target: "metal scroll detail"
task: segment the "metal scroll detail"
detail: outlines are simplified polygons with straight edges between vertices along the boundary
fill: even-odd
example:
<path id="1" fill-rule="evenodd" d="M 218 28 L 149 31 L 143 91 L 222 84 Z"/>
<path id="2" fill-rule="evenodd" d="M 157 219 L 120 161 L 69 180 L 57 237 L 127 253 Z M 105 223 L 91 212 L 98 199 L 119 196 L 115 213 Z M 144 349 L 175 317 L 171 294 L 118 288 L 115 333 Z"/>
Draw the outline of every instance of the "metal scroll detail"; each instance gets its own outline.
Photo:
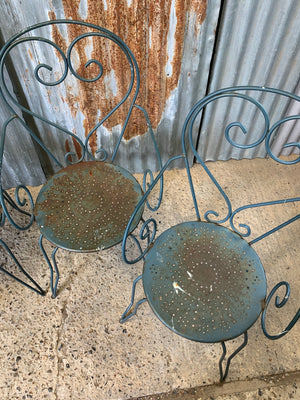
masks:
<path id="1" fill-rule="evenodd" d="M 154 242 L 157 232 L 157 221 L 152 217 L 142 221 L 142 225 L 139 229 L 138 234 L 132 233 L 135 218 L 142 208 L 146 205 L 150 211 L 157 211 L 161 203 L 163 194 L 163 174 L 174 161 L 183 158 L 183 155 L 176 156 L 168 160 L 161 168 L 154 180 L 153 174 L 149 174 L 147 170 L 144 176 L 144 189 L 147 189 L 143 196 L 137 205 L 126 227 L 122 244 L 122 253 L 124 261 L 129 264 L 134 264 L 143 259 L 145 255 L 149 250 Z M 153 206 L 150 205 L 149 198 L 157 184 L 159 184 L 158 197 L 157 203 Z M 133 240 L 134 246 L 137 251 L 137 255 L 132 255 L 128 256 L 128 242 L 130 238 Z M 150 182 L 147 182 L 147 175 L 150 175 Z"/>
<path id="2" fill-rule="evenodd" d="M 266 337 L 272 340 L 275 340 L 280 338 L 287 334 L 294 326 L 300 318 L 300 307 L 293 318 L 289 324 L 280 333 L 273 335 L 269 334 L 266 328 L 266 322 L 265 324 L 267 310 L 270 303 L 275 294 L 280 287 L 285 287 L 285 293 L 281 301 L 278 295 L 275 298 L 275 307 L 279 309 L 286 305 L 287 301 L 289 300 L 290 294 L 290 286 L 288 282 L 282 281 L 277 284 L 271 291 L 266 301 L 266 305 L 261 318 L 261 323 L 263 331 Z"/>
<path id="3" fill-rule="evenodd" d="M 67 135 L 77 142 L 81 149 L 79 158 L 78 153 L 70 152 L 65 155 L 65 160 L 66 164 L 83 161 L 85 155 L 93 160 L 94 156 L 89 150 L 89 140 L 95 131 L 126 101 L 133 89 L 134 81 L 138 81 L 135 90 L 135 94 L 126 120 L 123 127 L 120 140 L 122 139 L 133 105 L 136 99 L 139 88 L 139 75 L 137 71 L 137 65 L 132 53 L 126 44 L 117 36 L 111 32 L 103 28 L 87 23 L 75 21 L 63 20 L 49 21 L 35 25 L 27 29 L 20 34 L 12 38 L 3 48 L 0 55 L 0 68 L 1 80 L 0 95 L 12 113 L 18 118 L 17 108 L 22 112 L 43 122 L 53 127 Z M 73 55 L 75 46 L 81 41 L 86 38 L 92 38 L 97 37 L 107 39 L 116 44 L 125 55 L 128 62 L 128 69 L 131 75 L 127 90 L 122 99 L 105 115 L 101 119 L 90 131 L 87 135 L 84 144 L 77 135 L 62 126 L 55 123 L 41 116 L 19 103 L 12 94 L 8 88 L 4 79 L 4 66 L 7 58 L 13 49 L 26 43 L 31 42 L 38 42 L 49 48 L 45 50 L 50 54 L 51 47 L 56 53 L 58 58 L 62 61 L 61 66 L 62 71 L 54 71 L 54 68 L 49 63 L 41 62 L 34 68 L 33 77 L 42 85 L 49 87 L 61 84 L 65 81 L 69 73 L 82 82 L 95 82 L 103 77 L 103 67 L 100 61 L 92 58 L 84 65 L 84 69 L 92 68 L 90 66 L 96 66 L 98 70 L 93 78 L 85 78 L 77 71 L 73 64 Z M 45 26 L 55 25 L 66 24 L 80 25 L 90 29 L 88 32 L 80 35 L 74 39 L 65 51 L 55 42 L 39 35 L 39 29 Z M 59 167 L 63 167 L 57 159 L 48 149 L 43 146 L 37 134 L 30 130 L 25 126 L 34 140 L 41 146 Z M 96 154 L 100 154 L 100 160 L 103 161 L 108 157 L 105 149 L 98 149 Z M 56 77 L 52 80 L 43 78 L 43 70 L 50 72 L 52 76 Z M 116 146 L 112 159 L 113 161 L 120 143 L 119 141 Z M 34 35 L 24 37 L 28 33 Z"/>
<path id="4" fill-rule="evenodd" d="M 0 227 L 4 225 L 6 217 L 8 219 L 12 226 L 20 230 L 27 230 L 32 224 L 34 220 L 33 209 L 34 205 L 32 196 L 28 188 L 20 184 L 15 190 L 15 197 L 16 201 L 11 197 L 9 193 L 1 188 L 0 196 L 2 211 L 0 215 L 1 216 Z M 9 208 L 17 214 L 22 215 L 24 218 L 22 222 L 17 221 L 14 217 L 12 212 L 9 211 Z M 23 195 L 19 194 L 23 191 Z"/>
<path id="5" fill-rule="evenodd" d="M 183 154 L 170 159 L 161 167 L 161 160 L 159 159 L 161 168 L 155 179 L 151 171 L 146 171 L 144 175 L 143 186 L 145 193 L 137 205 L 127 225 L 124 235 L 122 245 L 122 252 L 123 260 L 128 264 L 134 264 L 144 259 L 145 256 L 153 245 L 157 234 L 157 221 L 152 217 L 146 220 L 142 220 L 142 226 L 139 226 L 133 233 L 132 230 L 136 216 L 145 205 L 152 212 L 157 211 L 161 204 L 163 193 L 163 174 L 173 162 L 184 157 Z M 137 301 L 135 299 L 137 283 L 141 280 L 143 275 L 139 275 L 134 281 L 132 287 L 131 299 L 129 304 L 126 308 L 120 319 L 120 324 L 125 322 L 136 314 L 138 309 L 141 304 L 147 301 L 146 297 L 142 298 Z M 158 200 L 154 206 L 151 205 L 149 199 L 156 185 L 159 185 L 158 196 Z M 146 181 L 149 176 L 150 182 Z"/>
<path id="6" fill-rule="evenodd" d="M 227 207 L 227 214 L 222 219 L 216 210 L 209 210 L 204 213 L 204 218 L 206 221 L 220 223 L 230 222 L 231 228 L 242 236 L 247 237 L 251 235 L 251 229 L 248 225 L 240 223 L 237 227 L 234 222 L 235 216 L 240 212 L 246 209 L 300 201 L 300 197 L 279 200 L 261 203 L 247 205 L 233 210 L 231 202 L 229 198 L 217 180 L 206 165 L 198 153 L 193 138 L 193 131 L 196 119 L 200 113 L 205 112 L 206 106 L 223 98 L 230 98 L 239 99 L 246 103 L 254 105 L 262 116 L 264 123 L 262 130 L 257 140 L 248 144 L 241 144 L 232 137 L 231 132 L 233 128 L 237 128 L 246 136 L 247 130 L 241 121 L 235 121 L 228 124 L 225 129 L 224 136 L 229 143 L 236 148 L 244 149 L 256 147 L 264 143 L 267 154 L 273 159 L 279 163 L 289 165 L 294 164 L 300 161 L 300 157 L 293 160 L 283 160 L 275 156 L 271 149 L 271 142 L 278 128 L 283 124 L 289 121 L 300 119 L 300 115 L 293 115 L 282 118 L 271 126 L 269 113 L 266 109 L 260 102 L 250 95 L 242 93 L 251 91 L 277 95 L 300 102 L 300 97 L 288 92 L 277 89 L 271 88 L 251 86 L 242 86 L 238 87 L 232 87 L 219 90 L 207 96 L 198 102 L 192 109 L 186 119 L 183 127 L 182 136 L 182 146 L 184 154 L 186 155 L 187 140 L 195 158 L 201 165 L 211 179 L 213 183 L 224 199 Z M 187 157 L 185 157 L 185 162 L 197 217 L 200 221 L 200 213 L 196 197 Z M 251 243 L 255 243 L 292 222 L 300 218 L 300 214 L 254 239 Z M 296 147 L 300 148 L 300 143 L 296 142 L 293 142 L 284 144 L 284 147 Z"/>

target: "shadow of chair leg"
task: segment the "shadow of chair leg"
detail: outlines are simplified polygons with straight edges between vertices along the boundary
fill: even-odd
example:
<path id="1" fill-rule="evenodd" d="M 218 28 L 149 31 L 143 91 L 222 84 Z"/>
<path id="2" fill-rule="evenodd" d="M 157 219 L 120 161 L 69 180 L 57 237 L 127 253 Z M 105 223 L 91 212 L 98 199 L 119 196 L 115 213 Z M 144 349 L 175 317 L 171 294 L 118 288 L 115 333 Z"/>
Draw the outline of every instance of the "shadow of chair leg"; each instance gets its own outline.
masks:
<path id="1" fill-rule="evenodd" d="M 0 243 L 5 250 L 12 259 L 19 270 L 33 285 L 33 286 L 27 283 L 10 272 L 6 270 L 3 266 L 3 264 L 0 265 L 0 270 L 24 286 L 37 293 L 40 295 L 44 296 L 45 292 L 39 285 L 28 273 L 21 265 L 10 249 L 4 241 L 0 239 Z"/>

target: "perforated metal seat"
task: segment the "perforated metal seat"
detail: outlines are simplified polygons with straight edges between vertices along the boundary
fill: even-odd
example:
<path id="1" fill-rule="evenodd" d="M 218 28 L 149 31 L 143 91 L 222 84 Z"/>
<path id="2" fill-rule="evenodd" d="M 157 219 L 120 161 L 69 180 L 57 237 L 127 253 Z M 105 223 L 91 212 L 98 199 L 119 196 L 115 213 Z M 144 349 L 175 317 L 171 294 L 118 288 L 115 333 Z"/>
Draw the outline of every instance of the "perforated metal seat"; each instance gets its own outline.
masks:
<path id="1" fill-rule="evenodd" d="M 265 272 L 258 256 L 248 243 L 237 234 L 226 228 L 212 223 L 198 222 L 186 222 L 173 227 L 161 234 L 145 257 L 143 277 L 143 284 L 146 297 L 155 314 L 166 326 L 176 333 L 189 339 L 201 342 L 220 342 L 237 337 L 249 329 L 259 316 L 265 303 L 267 288 Z"/>
<path id="2" fill-rule="evenodd" d="M 36 221 L 43 235 L 56 246 L 68 250 L 83 252 L 102 250 L 121 242 L 128 221 L 132 213 L 142 196 L 142 189 L 134 177 L 126 170 L 113 164 L 97 162 L 83 162 L 65 168 L 51 177 L 40 191 L 35 204 L 34 212 Z M 136 217 L 136 225 L 140 220 L 143 210 Z"/>

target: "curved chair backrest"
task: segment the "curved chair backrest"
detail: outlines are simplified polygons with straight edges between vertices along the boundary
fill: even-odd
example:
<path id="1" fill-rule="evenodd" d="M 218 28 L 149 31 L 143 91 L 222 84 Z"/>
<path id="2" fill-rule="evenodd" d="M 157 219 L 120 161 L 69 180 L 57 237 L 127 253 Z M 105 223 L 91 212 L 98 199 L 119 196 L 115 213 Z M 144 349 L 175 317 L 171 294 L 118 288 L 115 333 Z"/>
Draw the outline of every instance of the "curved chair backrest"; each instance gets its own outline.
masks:
<path id="1" fill-rule="evenodd" d="M 253 149 L 264 145 L 266 154 L 279 163 L 289 165 L 295 164 L 300 161 L 300 156 L 284 159 L 277 157 L 272 150 L 272 141 L 279 128 L 289 121 L 297 121 L 300 117 L 299 113 L 295 115 L 287 115 L 287 110 L 294 109 L 291 105 L 291 101 L 300 104 L 300 97 L 286 91 L 270 88 L 244 86 L 227 88 L 211 93 L 196 103 L 187 116 L 183 125 L 182 134 L 182 147 L 183 153 L 168 160 L 154 180 L 148 185 L 148 189 L 141 200 L 128 224 L 123 241 L 123 257 L 127 263 L 134 263 L 142 259 L 149 250 L 156 238 L 157 230 L 157 223 L 153 216 L 148 219 L 141 228 L 139 238 L 135 238 L 138 250 L 138 256 L 131 259 L 127 255 L 127 238 L 131 231 L 132 222 L 139 209 L 145 204 L 149 205 L 148 200 L 154 188 L 158 184 L 162 185 L 163 174 L 175 160 L 184 159 L 196 214 L 196 219 L 214 222 L 219 224 L 228 223 L 235 232 L 246 238 L 252 233 L 250 226 L 244 224 L 234 225 L 234 218 L 239 212 L 246 209 L 300 201 L 300 197 L 279 199 L 243 205 L 234 210 L 230 199 L 212 173 L 203 159 L 199 154 L 197 136 L 201 122 L 207 111 L 207 106 L 212 106 L 225 99 L 230 100 L 235 99 L 251 105 L 249 121 L 255 123 L 262 122 L 263 128 L 258 130 L 256 124 L 254 134 L 251 130 L 252 126 L 247 129 L 240 121 L 232 120 L 226 123 L 222 119 L 222 124 L 225 128 L 225 139 L 229 145 L 238 150 Z M 197 199 L 195 187 L 190 168 L 188 155 L 191 149 L 196 160 L 204 169 L 217 189 L 223 197 L 227 207 L 226 215 L 220 216 L 218 212 L 213 210 L 202 211 L 200 216 L 200 205 Z M 294 221 L 300 218 L 300 213 L 248 242 L 252 244 L 264 238 Z M 274 98 L 280 104 L 282 113 L 287 116 L 282 117 L 272 112 L 274 107 Z M 300 147 L 300 143 L 293 141 L 284 145 L 285 148 L 292 147 Z M 270 112 L 264 105 L 268 95 L 273 96 L 273 101 L 268 101 Z M 160 205 L 162 198 L 161 193 L 156 209 L 150 209 L 154 212 Z M 253 93 L 260 95 L 259 100 Z M 225 119 L 230 116 L 225 113 Z M 212 135 L 212 141 L 217 145 Z M 209 116 L 215 112 L 211 111 Z"/>
<path id="2" fill-rule="evenodd" d="M 241 115 L 248 117 L 248 125 L 244 125 L 242 121 L 230 120 L 230 113 L 224 116 L 223 124 L 225 141 L 222 145 L 243 151 L 264 146 L 266 155 L 279 163 L 289 165 L 295 164 L 300 161 L 300 156 L 285 159 L 275 155 L 272 149 L 272 143 L 279 130 L 286 122 L 300 120 L 300 97 L 288 92 L 272 88 L 243 86 L 222 89 L 212 93 L 202 99 L 192 108 L 185 121 L 182 132 L 182 147 L 191 190 L 197 219 L 203 219 L 207 221 L 222 224 L 228 221 L 232 229 L 242 236 L 247 237 L 251 235 L 251 227 L 245 224 L 241 224 L 237 227 L 234 223 L 235 216 L 240 212 L 247 209 L 291 202 L 300 201 L 300 197 L 279 199 L 265 202 L 243 205 L 234 210 L 231 201 L 225 191 L 210 170 L 200 154 L 193 135 L 195 128 L 199 129 L 199 114 L 205 119 L 205 113 L 212 115 L 218 115 L 217 107 L 224 99 L 237 101 L 243 105 L 235 103 L 238 110 L 242 107 Z M 186 156 L 188 149 L 192 150 L 196 162 L 200 163 L 226 202 L 227 208 L 227 215 L 220 216 L 216 210 L 209 210 L 200 215 L 200 206 L 197 198 L 189 164 Z M 257 242 L 277 230 L 300 218 L 300 213 L 294 217 L 252 240 L 251 243 Z M 290 109 L 291 101 L 298 102 L 298 115 L 292 115 L 286 111 Z M 278 104 L 282 104 L 283 116 L 279 116 L 273 112 L 274 101 Z M 283 148 L 294 147 L 300 148 L 300 143 L 295 141 L 284 144 Z M 208 112 L 208 107 L 213 107 Z M 220 138 L 219 132 L 217 132 L 218 138 Z"/>
<path id="3" fill-rule="evenodd" d="M 87 158 L 104 160 L 108 158 L 114 160 L 126 128 L 139 91 L 140 79 L 137 62 L 130 49 L 118 36 L 104 28 L 89 23 L 69 20 L 56 20 L 43 22 L 27 28 L 7 41 L 0 53 L 0 96 L 10 113 L 2 129 L 2 140 L 0 150 L 0 172 L 1 170 L 5 138 L 11 123 L 16 120 L 28 131 L 31 137 L 50 159 L 54 170 L 71 163 L 80 161 Z M 119 132 L 117 141 L 112 146 L 108 137 L 109 149 L 100 148 L 101 142 L 96 134 L 100 132 L 104 137 L 112 126 Z M 15 69 L 13 79 L 18 79 L 24 95 L 16 97 L 7 81 L 6 69 L 10 72 Z"/>
<path id="4" fill-rule="evenodd" d="M 4 163 L 6 144 L 10 143 L 10 152 L 19 139 L 22 143 L 15 157 L 26 155 L 26 161 L 21 160 L 20 165 L 26 167 L 30 178 L 34 156 L 40 172 L 48 176 L 69 165 L 88 160 L 117 162 L 116 157 L 122 138 L 129 139 L 125 132 L 148 130 L 160 165 L 161 161 L 159 152 L 146 110 L 136 103 L 140 85 L 140 75 L 135 57 L 124 41 L 115 34 L 104 28 L 86 22 L 70 20 L 54 20 L 39 23 L 25 29 L 6 42 L 0 51 L 0 103 L 5 106 L 4 113 L 5 119 L 1 129 L 0 148 L 0 226 L 4 224 L 6 217 L 16 228 L 24 230 L 30 227 L 34 219 L 33 212 L 34 202 L 28 187 L 43 183 L 44 177 L 38 177 L 38 183 L 23 182 L 25 174 L 19 179 L 17 175 L 19 166 L 10 166 L 10 175 L 16 176 L 16 182 L 7 184 L 5 180 L 7 163 Z M 25 215 L 28 222 L 20 224 L 13 219 L 9 210 L 12 208 Z M 6 190 L 16 185 L 15 201 Z M 134 109 L 142 113 L 142 119 L 137 119 L 137 113 L 130 119 Z M 24 209 L 26 197 L 31 211 Z M 148 170 L 144 173 L 152 175 L 152 171 Z M 14 134 L 14 140 L 9 142 Z"/>

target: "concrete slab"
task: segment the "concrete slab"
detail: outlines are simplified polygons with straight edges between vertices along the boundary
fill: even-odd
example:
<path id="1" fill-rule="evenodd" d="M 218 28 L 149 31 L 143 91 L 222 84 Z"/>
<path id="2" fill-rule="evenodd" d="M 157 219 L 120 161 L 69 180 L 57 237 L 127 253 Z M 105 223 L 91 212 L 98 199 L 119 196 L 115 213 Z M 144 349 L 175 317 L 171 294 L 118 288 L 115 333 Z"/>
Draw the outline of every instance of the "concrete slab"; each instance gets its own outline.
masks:
<path id="1" fill-rule="evenodd" d="M 17 232 L 7 224 L 1 229 L 1 235 L 28 272 L 47 290 L 46 297 L 39 297 L 1 273 L 0 290 L 1 318 L 0 323 L 0 398 L 4 400 L 20 399 L 97 400 L 140 398 L 147 395 L 154 399 L 176 397 L 182 388 L 189 398 L 239 399 L 275 398 L 272 391 L 283 399 L 299 397 L 300 348 L 299 343 L 299 322 L 290 333 L 278 341 L 271 341 L 264 337 L 259 321 L 249 330 L 249 345 L 233 360 L 227 382 L 221 388 L 218 384 L 218 362 L 221 352 L 221 345 L 191 342 L 174 334 L 159 322 L 145 302 L 136 316 L 123 325 L 118 322 L 130 298 L 132 280 L 142 272 L 142 263 L 129 266 L 123 262 L 120 245 L 99 253 L 79 254 L 60 250 L 57 257 L 61 275 L 58 297 L 52 300 L 49 288 L 49 272 L 38 246 L 39 233 L 36 226 L 25 232 Z M 236 208 L 246 201 L 253 202 L 282 197 L 292 197 L 300 192 L 299 166 L 283 166 L 272 161 L 258 159 L 237 161 L 210 163 L 211 170 L 217 172 Z M 299 248 L 300 226 L 299 220 L 254 246 L 265 267 L 269 289 L 279 281 L 286 280 L 292 284 L 291 298 L 283 310 L 270 314 L 270 331 L 280 332 L 299 308 L 300 279 L 299 274 Z M 162 205 L 157 214 L 159 233 L 176 223 L 196 219 L 185 170 L 171 170 L 165 174 L 165 192 Z M 273 226 L 300 212 L 300 203 L 246 211 L 236 218 L 238 222 L 252 221 L 253 238 L 267 227 Z M 226 216 L 226 205 L 197 164 L 191 169 L 196 185 L 196 193 L 204 210 L 214 208 Z M 281 385 L 253 386 L 253 382 L 262 382 L 273 377 L 283 377 L 294 373 L 292 381 L 286 381 Z M 11 261 L 5 255 L 1 255 L 2 262 L 13 268 Z M 229 346 L 229 351 L 237 346 L 241 339 L 236 339 Z M 228 385 L 243 384 L 227 391 Z M 169 393 L 161 397 L 154 393 Z M 144 296 L 140 286 L 139 295 Z"/>

